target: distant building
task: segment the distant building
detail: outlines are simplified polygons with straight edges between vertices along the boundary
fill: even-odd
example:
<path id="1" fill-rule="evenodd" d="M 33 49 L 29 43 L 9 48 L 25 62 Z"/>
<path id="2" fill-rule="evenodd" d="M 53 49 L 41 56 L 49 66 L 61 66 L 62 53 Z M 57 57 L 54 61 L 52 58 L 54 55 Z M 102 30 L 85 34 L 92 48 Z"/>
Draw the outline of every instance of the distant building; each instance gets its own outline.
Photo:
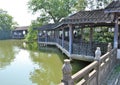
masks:
<path id="1" fill-rule="evenodd" d="M 29 26 L 22 26 L 20 27 L 16 27 L 12 32 L 12 38 L 15 39 L 21 39 L 25 38 L 25 36 L 28 32 L 28 30 Z"/>

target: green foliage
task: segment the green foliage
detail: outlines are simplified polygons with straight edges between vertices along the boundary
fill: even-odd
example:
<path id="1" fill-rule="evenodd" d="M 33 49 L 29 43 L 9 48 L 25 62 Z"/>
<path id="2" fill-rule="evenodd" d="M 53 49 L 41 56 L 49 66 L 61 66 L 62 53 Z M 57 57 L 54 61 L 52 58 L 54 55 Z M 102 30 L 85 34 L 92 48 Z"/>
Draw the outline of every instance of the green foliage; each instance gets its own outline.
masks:
<path id="1" fill-rule="evenodd" d="M 95 0 L 87 0 L 87 8 L 91 9 L 91 10 L 95 9 L 95 8 L 97 5 L 98 4 L 93 1 Z M 96 0 L 96 1 L 97 1 L 98 0 Z"/>
<path id="2" fill-rule="evenodd" d="M 29 42 L 26 46 L 27 49 L 33 50 L 37 50 L 38 48 L 38 43 L 36 42 Z"/>
<path id="3" fill-rule="evenodd" d="M 59 22 L 62 18 L 67 16 L 72 12 L 71 9 L 73 7 L 76 5 L 76 0 L 31 0 L 28 2 L 29 10 L 30 8 L 33 12 L 34 13 L 40 11 L 41 11 L 41 15 L 45 15 L 50 19 L 48 20 L 53 20 L 55 24 L 56 23 Z"/>
<path id="4" fill-rule="evenodd" d="M 113 0 L 87 0 L 87 7 L 92 10 L 95 9 L 100 9 L 104 8 L 109 4 L 111 4 L 109 3 Z"/>
<path id="5" fill-rule="evenodd" d="M 108 32 L 108 28 L 104 28 L 106 27 L 102 28 L 100 32 L 94 32 L 94 41 L 99 42 L 113 42 L 113 37 L 114 33 L 112 32 Z"/>
<path id="6" fill-rule="evenodd" d="M 13 29 L 15 24 L 17 23 L 13 22 L 13 17 L 8 14 L 7 13 L 7 12 L 1 9 L 0 10 L 0 30 L 8 30 Z"/>
<path id="7" fill-rule="evenodd" d="M 32 41 L 37 40 L 37 35 L 38 31 L 37 30 L 33 30 L 32 26 L 31 26 L 28 31 L 28 33 L 25 40 L 29 42 L 34 42 Z"/>
<path id="8" fill-rule="evenodd" d="M 75 6 L 75 8 L 77 11 L 84 10 L 85 10 L 85 9 L 87 5 L 87 0 L 78 0 Z"/>
<path id="9" fill-rule="evenodd" d="M 11 37 L 11 30 L 14 29 L 14 25 L 16 25 L 15 21 L 14 23 L 13 21 L 13 17 L 8 14 L 7 11 L 5 11 L 1 9 L 0 10 L 0 40 L 3 39 L 10 39 Z"/>
<path id="10" fill-rule="evenodd" d="M 31 22 L 31 26 L 29 27 L 28 34 L 26 36 L 25 40 L 29 42 L 33 42 L 33 41 L 37 40 L 38 29 L 37 31 L 36 28 L 38 28 L 43 25 L 48 23 L 47 19 L 46 21 L 47 18 L 45 17 L 41 17 L 43 18 L 36 18 L 38 19 Z"/>
<path id="11" fill-rule="evenodd" d="M 112 0 L 98 0 L 97 5 L 97 7 L 98 9 L 106 7 Z"/>

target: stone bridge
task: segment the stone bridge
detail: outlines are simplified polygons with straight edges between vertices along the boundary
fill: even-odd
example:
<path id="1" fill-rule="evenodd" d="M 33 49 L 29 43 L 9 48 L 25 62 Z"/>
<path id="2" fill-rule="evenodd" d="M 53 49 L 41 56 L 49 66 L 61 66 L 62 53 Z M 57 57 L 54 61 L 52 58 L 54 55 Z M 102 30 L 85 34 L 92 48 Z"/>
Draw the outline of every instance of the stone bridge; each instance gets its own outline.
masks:
<path id="1" fill-rule="evenodd" d="M 58 85 L 100 85 L 102 84 L 102 80 L 103 82 L 115 66 L 117 63 L 117 48 L 112 49 L 112 47 L 110 43 L 108 45 L 108 49 L 106 53 L 107 54 L 105 54 L 101 56 L 101 52 L 99 47 L 97 47 L 97 50 L 95 52 L 95 58 L 93 62 L 84 68 L 73 75 L 71 75 L 72 68 L 70 64 L 70 59 L 69 61 L 68 59 L 63 61 L 65 62 L 62 69 L 63 73 L 63 79 L 62 79 L 60 84 Z M 120 82 L 119 80 L 118 82 Z M 117 83 L 116 85 L 118 85 Z"/>

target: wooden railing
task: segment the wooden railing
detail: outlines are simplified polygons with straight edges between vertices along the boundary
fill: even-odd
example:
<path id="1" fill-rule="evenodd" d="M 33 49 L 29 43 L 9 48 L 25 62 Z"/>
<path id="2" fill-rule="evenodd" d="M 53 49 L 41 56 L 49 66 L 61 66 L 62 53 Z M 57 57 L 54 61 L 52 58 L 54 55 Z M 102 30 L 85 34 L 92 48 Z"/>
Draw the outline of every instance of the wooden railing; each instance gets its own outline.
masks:
<path id="1" fill-rule="evenodd" d="M 64 41 L 64 47 L 62 48 L 65 48 L 68 52 L 69 50 L 69 42 L 68 41 Z"/>
<path id="2" fill-rule="evenodd" d="M 14 35 L 12 36 L 15 40 L 16 39 L 24 38 L 26 36 L 22 35 Z"/>
<path id="3" fill-rule="evenodd" d="M 93 49 L 90 47 L 90 43 L 88 42 L 81 42 L 77 43 L 73 43 L 73 54 L 77 54 L 89 56 L 94 56 L 93 51 L 92 53 Z"/>
<path id="4" fill-rule="evenodd" d="M 104 54 L 106 54 L 104 53 L 108 50 L 106 49 L 107 47 L 107 43 L 103 43 L 91 42 L 93 43 L 87 42 L 80 42 L 78 43 L 74 43 L 73 46 L 73 54 L 77 54 L 89 56 L 95 56 L 94 53 L 96 49 L 96 47 L 100 47 L 101 49 L 101 53 Z"/>
<path id="5" fill-rule="evenodd" d="M 58 43 L 61 47 L 62 45 L 62 40 L 60 39 L 58 39 Z"/>
<path id="6" fill-rule="evenodd" d="M 38 42 L 45 42 L 45 37 L 39 37 L 38 40 Z"/>
<path id="7" fill-rule="evenodd" d="M 101 43 L 91 42 L 93 43 L 87 42 L 74 42 L 72 45 L 72 54 L 82 55 L 89 56 L 95 56 L 94 52 L 96 48 L 96 47 L 100 47 L 101 49 L 101 53 L 104 54 L 105 54 L 107 47 L 107 43 Z M 69 41 L 65 41 L 65 39 L 63 43 L 62 44 L 62 39 L 57 38 L 59 39 L 57 39 L 49 36 L 50 37 L 44 38 L 46 37 L 40 37 L 38 38 L 39 42 L 54 42 L 58 44 L 62 47 L 65 48 L 69 53 Z"/>
<path id="8" fill-rule="evenodd" d="M 61 84 L 58 85 L 75 85 L 76 82 L 76 85 L 100 85 L 101 83 L 107 76 L 116 64 L 116 62 L 117 58 L 116 60 L 117 49 L 111 49 L 111 44 L 108 45 L 108 49 L 107 53 L 102 56 L 101 57 L 101 52 L 99 47 L 97 47 L 97 50 L 95 52 L 95 61 L 90 64 L 78 72 L 73 75 L 71 75 L 71 68 L 70 70 L 68 69 L 72 67 L 71 66 L 69 62 L 69 65 L 66 65 L 66 63 L 64 64 L 62 69 L 63 73 L 63 78 Z"/>
<path id="9" fill-rule="evenodd" d="M 47 38 L 47 42 L 56 42 L 55 38 L 49 37 Z"/>

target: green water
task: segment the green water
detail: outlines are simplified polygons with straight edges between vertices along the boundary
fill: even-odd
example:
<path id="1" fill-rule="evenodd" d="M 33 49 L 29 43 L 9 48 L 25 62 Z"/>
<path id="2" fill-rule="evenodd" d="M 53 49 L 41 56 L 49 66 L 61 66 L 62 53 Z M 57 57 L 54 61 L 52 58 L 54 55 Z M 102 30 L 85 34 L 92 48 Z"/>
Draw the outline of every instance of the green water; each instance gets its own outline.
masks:
<path id="1" fill-rule="evenodd" d="M 53 47 L 51 48 L 50 46 L 49 48 L 47 47 L 43 50 L 30 50 L 23 48 L 23 44 L 21 41 L 15 40 L 2 40 L 4 41 L 0 41 L 0 85 L 56 85 L 61 82 L 62 77 L 62 73 L 61 69 L 63 64 L 63 60 L 67 57 L 60 52 L 57 48 Z M 77 72 L 80 69 L 87 65 L 89 63 L 78 61 L 73 61 L 72 63 L 73 69 L 73 73 Z"/>

